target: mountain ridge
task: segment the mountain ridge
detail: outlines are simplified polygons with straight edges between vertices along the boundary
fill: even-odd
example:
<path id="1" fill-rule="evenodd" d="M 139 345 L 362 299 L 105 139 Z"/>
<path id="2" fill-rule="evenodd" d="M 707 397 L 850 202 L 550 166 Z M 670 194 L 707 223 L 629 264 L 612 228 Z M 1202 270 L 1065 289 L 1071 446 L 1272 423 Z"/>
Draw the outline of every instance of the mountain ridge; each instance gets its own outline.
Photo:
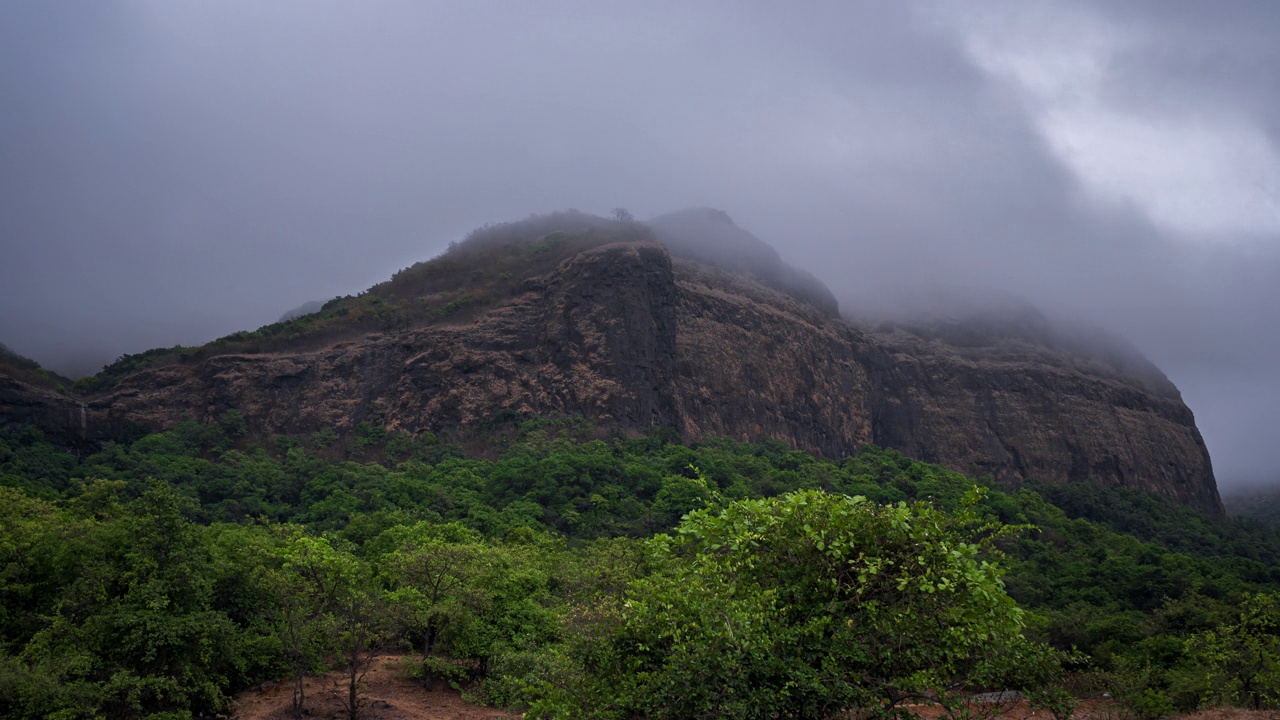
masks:
<path id="1" fill-rule="evenodd" d="M 1010 487 L 1030 478 L 1052 483 L 1089 479 L 1146 491 L 1217 515 L 1223 513 L 1208 453 L 1190 412 L 1174 389 L 1024 338 L 1016 352 L 963 344 L 917 327 L 864 329 L 841 319 L 831 292 L 810 276 L 784 265 L 773 250 L 714 211 L 697 210 L 658 219 L 651 225 L 567 213 L 485 228 L 440 257 L 405 270 L 361 296 L 327 302 L 321 312 L 176 354 L 130 370 L 82 400 L 82 435 L 105 438 L 134 422 L 160 429 L 187 417 L 206 421 L 232 408 L 244 415 L 251 433 L 300 435 L 328 428 L 345 433 L 361 422 L 376 422 L 411 433 L 469 427 L 497 413 L 583 415 L 605 431 L 642 432 L 655 426 L 672 427 L 687 441 L 717 435 L 751 442 L 771 438 L 831 458 L 851 455 L 872 442 L 976 476 L 989 475 Z M 747 251 L 716 267 L 712 251 L 694 246 L 700 222 L 714 238 L 711 250 L 731 249 L 736 229 Z"/>

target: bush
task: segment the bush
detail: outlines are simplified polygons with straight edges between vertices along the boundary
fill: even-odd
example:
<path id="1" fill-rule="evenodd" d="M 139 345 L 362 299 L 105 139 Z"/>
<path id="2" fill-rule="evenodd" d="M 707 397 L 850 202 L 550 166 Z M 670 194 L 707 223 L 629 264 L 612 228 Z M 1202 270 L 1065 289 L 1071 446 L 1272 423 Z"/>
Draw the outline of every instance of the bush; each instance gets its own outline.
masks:
<path id="1" fill-rule="evenodd" d="M 876 708 L 888 713 L 911 699 L 948 700 L 951 689 L 969 687 L 1039 687 L 1057 671 L 1057 654 L 1022 637 L 1022 612 L 1003 590 L 999 569 L 981 556 L 1004 530 L 998 525 L 979 525 L 968 511 L 952 516 L 925 504 L 881 506 L 856 498 L 815 491 L 799 491 L 774 498 L 738 502 L 721 511 L 701 510 L 690 514 L 673 537 L 660 535 L 650 543 L 657 574 L 634 582 L 619 630 L 610 638 L 609 661 L 595 663 L 602 680 L 584 708 L 580 699 L 562 693 L 537 708 L 543 717 L 595 717 L 826 718 L 843 710 Z"/>
<path id="2" fill-rule="evenodd" d="M 1273 593 L 1247 595 L 1235 622 L 1195 634 L 1187 642 L 1188 653 L 1199 667 L 1209 691 L 1204 701 L 1211 704 L 1244 705 L 1255 709 L 1280 707 L 1280 595 Z"/>
<path id="3" fill-rule="evenodd" d="M 1076 699 L 1069 691 L 1059 686 L 1047 686 L 1037 689 L 1028 694 L 1028 700 L 1032 707 L 1046 710 L 1053 716 L 1054 720 L 1071 720 L 1078 704 Z"/>

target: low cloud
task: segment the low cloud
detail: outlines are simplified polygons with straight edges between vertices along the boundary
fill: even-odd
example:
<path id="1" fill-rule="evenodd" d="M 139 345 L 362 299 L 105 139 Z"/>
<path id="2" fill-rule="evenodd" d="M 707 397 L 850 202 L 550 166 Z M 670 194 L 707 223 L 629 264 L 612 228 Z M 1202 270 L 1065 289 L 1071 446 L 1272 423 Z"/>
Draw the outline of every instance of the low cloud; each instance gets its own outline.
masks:
<path id="1" fill-rule="evenodd" d="M 641 218 L 689 206 L 715 206 L 831 286 L 847 311 L 873 315 L 952 289 L 1010 294 L 1071 320 L 1096 324 L 1129 338 L 1175 381 L 1200 421 L 1224 487 L 1276 480 L 1270 428 L 1278 427 L 1280 267 L 1280 88 L 1279 9 L 1272 3 L 1131 2 L 823 3 L 794 7 L 765 3 L 583 3 L 558 0 L 527 7 L 493 3 L 261 3 L 233 0 L 214 4 L 95 5 L 11 4 L 0 7 L 0 307 L 0 341 L 60 371 L 80 375 L 124 352 L 200 341 L 268 323 L 303 302 L 359 291 L 485 224 L 563 208 L 603 213 L 622 205 Z"/>

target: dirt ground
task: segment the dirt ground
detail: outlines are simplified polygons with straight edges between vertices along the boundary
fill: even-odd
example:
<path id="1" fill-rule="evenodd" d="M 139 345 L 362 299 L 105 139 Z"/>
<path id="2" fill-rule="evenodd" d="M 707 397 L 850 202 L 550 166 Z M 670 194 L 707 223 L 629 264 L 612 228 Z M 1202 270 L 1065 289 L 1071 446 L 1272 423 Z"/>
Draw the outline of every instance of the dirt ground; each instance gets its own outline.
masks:
<path id="1" fill-rule="evenodd" d="M 364 696 L 367 702 L 360 715 L 371 720 L 515 720 L 519 715 L 470 703 L 462 699 L 459 692 L 445 687 L 427 692 L 419 682 L 399 676 L 400 655 L 387 655 L 374 659 L 366 676 Z M 291 720 L 291 684 L 266 683 L 237 695 L 231 717 L 240 720 Z M 340 699 L 345 691 L 344 678 L 338 674 L 306 679 L 307 718 L 346 718 Z M 1254 711 L 1228 708 L 1210 710 L 1179 716 L 1174 720 L 1280 720 L 1280 711 Z M 990 707 L 991 717 L 1003 720 L 1053 720 L 1051 713 L 1031 708 L 1025 701 Z M 1082 701 L 1076 711 L 1076 720 L 1119 720 L 1122 716 L 1112 704 L 1096 701 Z M 939 707 L 915 706 L 911 709 L 926 720 L 942 720 L 943 714 Z"/>
<path id="2" fill-rule="evenodd" d="M 1259 711 L 1229 708 L 1198 711 L 1194 713 L 1174 716 L 1168 720 L 1280 720 L 1280 711 Z M 1053 720 L 1052 714 L 1044 710 L 1033 709 L 1024 701 L 988 707 L 994 714 L 990 716 L 1002 720 Z M 1093 700 L 1083 700 L 1078 704 L 1074 717 L 1078 720 L 1122 720 L 1125 716 L 1115 705 L 1109 702 Z M 927 720 L 939 720 L 945 716 L 940 707 L 932 706 L 913 706 L 912 710 Z"/>
<path id="3" fill-rule="evenodd" d="M 1280 711 L 1271 711 L 1249 710 L 1229 708 L 1200 711 L 1192 714 L 1179 716 L 1176 720 L 1280 720 Z"/>
<path id="4" fill-rule="evenodd" d="M 365 678 L 364 697 L 368 703 L 361 709 L 361 717 L 376 720 L 508 720 L 519 716 L 464 701 L 458 692 L 446 687 L 427 692 L 419 682 L 398 676 L 400 655 L 388 655 L 375 658 Z M 241 720 L 291 720 L 292 684 L 265 683 L 237 695 L 231 717 Z M 345 678 L 336 673 L 321 677 L 307 678 L 305 687 L 307 718 L 346 718 L 341 700 L 345 695 Z"/>

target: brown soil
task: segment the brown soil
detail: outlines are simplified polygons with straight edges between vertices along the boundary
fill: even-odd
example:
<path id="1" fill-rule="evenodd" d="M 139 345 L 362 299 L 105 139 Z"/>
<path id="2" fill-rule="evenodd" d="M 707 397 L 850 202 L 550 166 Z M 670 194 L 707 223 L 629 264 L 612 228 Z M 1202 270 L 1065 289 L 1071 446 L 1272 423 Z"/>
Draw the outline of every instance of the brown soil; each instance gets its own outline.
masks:
<path id="1" fill-rule="evenodd" d="M 999 703 L 976 703 L 969 707 L 975 716 L 986 719 L 1013 720 L 1053 720 L 1053 715 L 1045 710 L 1032 708 L 1026 701 Z M 1094 701 L 1081 701 L 1077 708 L 1075 716 L 1076 720 L 1119 720 L 1117 715 L 1108 715 L 1103 711 L 1105 707 Z M 913 705 L 908 708 L 919 717 L 925 720 L 943 720 L 946 716 L 941 706 L 935 705 Z"/>
<path id="2" fill-rule="evenodd" d="M 428 691 L 417 681 L 400 675 L 401 655 L 385 655 L 375 659 L 365 678 L 361 716 L 370 720 L 515 720 L 520 715 L 464 701 L 459 692 L 444 686 Z M 236 695 L 231 716 L 234 720 L 291 720 L 292 685 L 286 682 L 264 684 Z M 341 719 L 347 717 L 341 701 L 345 690 L 345 678 L 338 673 L 306 679 L 307 718 Z M 1053 720 L 1053 716 L 1045 710 L 1032 708 L 1024 701 L 1012 703 L 981 703 L 972 708 L 981 717 L 1003 720 Z M 1280 720 L 1280 712 L 1222 708 L 1177 716 L 1172 720 Z M 1125 716 L 1114 704 L 1106 701 L 1085 700 L 1080 702 L 1075 714 L 1076 720 L 1122 720 Z M 943 720 L 944 714 L 939 706 L 918 705 L 909 708 L 924 720 Z"/>
<path id="3" fill-rule="evenodd" d="M 509 720 L 520 716 L 499 710 L 470 703 L 462 699 L 459 692 L 445 686 L 428 692 L 420 682 L 399 675 L 400 655 L 387 655 L 374 659 L 364 680 L 363 705 L 359 717 L 371 720 Z M 288 682 L 267 683 L 238 694 L 235 698 L 231 718 L 241 720 L 291 720 L 292 685 Z M 306 718 L 345 718 L 346 714 L 341 700 L 345 695 L 345 678 L 336 672 L 324 676 L 307 678 L 305 682 L 306 704 Z"/>
<path id="4" fill-rule="evenodd" d="M 1197 711 L 1193 713 L 1174 716 L 1171 720 L 1280 720 L 1280 711 L 1260 711 L 1231 708 L 1221 708 Z M 975 708 L 981 717 L 997 718 L 1001 720 L 1053 720 L 1053 715 L 1045 710 L 1031 708 L 1026 701 L 1006 704 L 992 704 L 986 708 Z M 1081 700 L 1076 709 L 1074 720 L 1124 720 L 1129 717 L 1112 702 L 1095 700 Z M 925 720 L 940 720 L 945 717 L 940 706 L 914 706 L 910 709 Z"/>
<path id="5" fill-rule="evenodd" d="M 1249 710 L 1234 708 L 1219 708 L 1199 711 L 1191 714 L 1177 716 L 1174 720 L 1280 720 L 1280 711 L 1268 710 Z"/>

